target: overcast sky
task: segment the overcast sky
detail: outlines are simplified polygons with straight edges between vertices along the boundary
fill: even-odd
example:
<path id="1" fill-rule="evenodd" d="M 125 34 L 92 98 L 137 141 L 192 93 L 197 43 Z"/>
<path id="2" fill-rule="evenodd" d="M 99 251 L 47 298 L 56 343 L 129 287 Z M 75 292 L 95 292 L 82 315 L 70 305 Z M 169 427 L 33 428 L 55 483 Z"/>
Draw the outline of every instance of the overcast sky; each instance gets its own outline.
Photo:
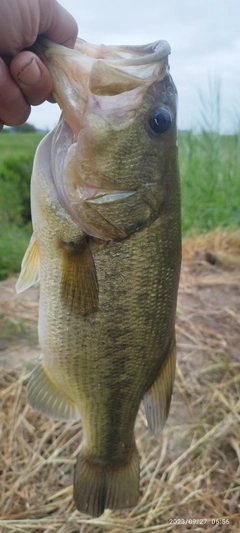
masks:
<path id="1" fill-rule="evenodd" d="M 76 18 L 79 28 L 79 36 L 88 41 L 99 44 L 145 44 L 158 40 L 165 39 L 170 43 L 172 50 L 170 61 L 171 72 L 179 93 L 179 117 L 178 121 L 180 129 L 187 129 L 196 127 L 201 121 L 202 112 L 199 95 L 199 91 L 203 94 L 205 103 L 209 100 L 209 80 L 214 83 L 220 81 L 221 89 L 221 129 L 225 132 L 234 131 L 240 123 L 240 0 L 96 0 L 60 0 L 60 3 Z M 28 121 L 41 128 L 52 128 L 57 122 L 59 113 L 56 105 L 46 103 L 34 109 Z M 211 123 L 210 111 L 208 115 Z"/>

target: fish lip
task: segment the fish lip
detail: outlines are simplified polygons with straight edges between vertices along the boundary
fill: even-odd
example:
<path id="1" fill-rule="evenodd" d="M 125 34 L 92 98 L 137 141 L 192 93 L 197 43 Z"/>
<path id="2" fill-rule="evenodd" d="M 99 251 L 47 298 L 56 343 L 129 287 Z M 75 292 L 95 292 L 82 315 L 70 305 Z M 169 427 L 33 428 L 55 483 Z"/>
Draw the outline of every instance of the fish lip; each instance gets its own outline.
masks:
<path id="1" fill-rule="evenodd" d="M 130 50 L 132 49 L 135 53 L 131 58 L 127 59 L 123 58 L 112 61 L 111 60 L 107 61 L 109 65 L 110 64 L 126 66 L 134 66 L 157 62 L 162 60 L 166 58 L 171 52 L 171 48 L 168 42 L 164 40 L 160 40 L 150 44 L 141 46 L 142 45 L 134 46 L 126 46 L 126 49 Z M 136 53 L 141 53 L 141 49 L 142 50 L 147 53 L 138 57 L 135 56 Z"/>
<path id="2" fill-rule="evenodd" d="M 75 50 L 95 59 L 102 60 L 110 65 L 121 66 L 128 66 L 141 65 L 161 60 L 167 57 L 171 52 L 171 48 L 169 44 L 166 40 L 161 40 L 143 45 L 112 45 L 108 46 L 91 44 L 82 39 L 78 38 L 75 45 Z M 113 58 L 107 56 L 106 51 L 107 49 L 109 55 L 117 55 Z M 96 56 L 98 48 L 100 50 L 99 55 Z M 131 55 L 127 57 L 130 53 Z"/>
<path id="3" fill-rule="evenodd" d="M 82 39 L 77 38 L 75 46 L 73 50 L 69 49 L 73 52 L 87 56 L 92 63 L 98 60 L 100 60 L 109 65 L 117 67 L 138 66 L 160 61 L 166 58 L 171 52 L 171 48 L 169 44 L 166 40 L 160 40 L 144 45 L 114 45 L 106 47 L 102 45 L 94 45 L 85 41 Z M 44 62 L 48 64 L 48 49 L 51 47 L 58 47 L 66 48 L 61 45 L 53 43 L 45 37 L 40 36 L 32 47 Z M 96 49 L 103 50 L 103 53 L 99 52 L 99 54 L 96 58 Z M 105 49 L 111 50 L 109 51 L 110 58 L 104 51 Z M 117 57 L 110 57 L 115 54 Z M 93 48 L 95 51 L 95 56 L 93 53 Z"/>

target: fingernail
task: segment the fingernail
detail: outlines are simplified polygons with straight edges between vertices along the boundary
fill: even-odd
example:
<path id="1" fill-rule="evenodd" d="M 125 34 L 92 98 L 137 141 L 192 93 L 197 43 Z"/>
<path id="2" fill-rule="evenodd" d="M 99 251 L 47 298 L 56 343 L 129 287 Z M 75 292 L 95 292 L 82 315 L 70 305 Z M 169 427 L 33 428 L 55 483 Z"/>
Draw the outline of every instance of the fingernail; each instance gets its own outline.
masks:
<path id="1" fill-rule="evenodd" d="M 35 59 L 33 59 L 19 72 L 18 77 L 18 79 L 23 83 L 27 85 L 35 85 L 39 80 L 41 76 L 41 72 L 39 67 Z"/>

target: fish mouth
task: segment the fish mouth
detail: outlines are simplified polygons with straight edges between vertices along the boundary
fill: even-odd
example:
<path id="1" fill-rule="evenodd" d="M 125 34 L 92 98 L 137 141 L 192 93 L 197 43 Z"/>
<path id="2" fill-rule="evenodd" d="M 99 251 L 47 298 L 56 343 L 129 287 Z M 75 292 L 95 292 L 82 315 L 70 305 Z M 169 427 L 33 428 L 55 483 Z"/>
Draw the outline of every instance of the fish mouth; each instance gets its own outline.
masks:
<path id="1" fill-rule="evenodd" d="M 155 76 L 159 75 L 162 65 L 156 67 L 159 62 L 166 59 L 171 52 L 171 48 L 168 42 L 164 40 L 157 41 L 144 45 L 137 45 L 133 46 L 127 45 L 123 45 L 119 46 L 115 45 L 106 46 L 102 44 L 98 45 L 92 44 L 78 37 L 73 50 L 52 42 L 46 38 L 40 37 L 37 41 L 35 48 L 49 69 L 54 72 L 54 63 L 59 61 L 72 63 L 75 60 L 82 68 L 82 73 L 90 74 L 92 66 L 99 61 L 104 64 L 120 69 L 139 79 L 139 84 L 141 78 L 145 78 L 150 81 Z"/>
<path id="2" fill-rule="evenodd" d="M 82 39 L 77 39 L 76 44 L 73 50 L 54 43 L 44 38 L 39 38 L 36 45 L 36 51 L 49 70 L 53 80 L 53 95 L 63 112 L 64 117 L 67 121 L 76 135 L 85 125 L 84 117 L 89 112 L 100 114 L 109 118 L 114 111 L 116 116 L 116 109 L 121 109 L 121 121 L 125 112 L 127 120 L 134 116 L 136 111 L 140 107 L 147 88 L 154 82 L 162 80 L 168 71 L 168 56 L 172 51 L 167 41 L 163 40 L 144 45 L 130 46 L 126 45 L 120 46 L 108 46 L 91 44 Z"/>

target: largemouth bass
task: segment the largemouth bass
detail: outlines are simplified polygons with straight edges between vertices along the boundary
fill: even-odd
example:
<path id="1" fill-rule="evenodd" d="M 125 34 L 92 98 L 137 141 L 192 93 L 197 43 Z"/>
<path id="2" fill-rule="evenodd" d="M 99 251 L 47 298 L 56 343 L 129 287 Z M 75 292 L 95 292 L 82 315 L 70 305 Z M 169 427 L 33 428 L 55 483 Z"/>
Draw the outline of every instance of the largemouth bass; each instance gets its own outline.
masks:
<path id="1" fill-rule="evenodd" d="M 42 357 L 31 375 L 27 388 L 27 400 L 33 408 L 54 419 L 69 420 L 81 418 L 84 436 L 74 475 L 74 497 L 78 510 L 94 516 L 100 516 L 106 508 L 119 509 L 134 506 L 139 498 L 139 458 L 134 436 L 134 426 L 140 403 L 143 398 L 150 434 L 158 434 L 165 423 L 169 410 L 175 371 L 175 314 L 181 255 L 180 199 L 176 133 L 176 89 L 169 73 L 168 60 L 170 48 L 167 42 L 161 41 L 144 46 L 96 46 L 79 39 L 73 51 L 45 40 L 40 45 L 39 51 L 53 78 L 55 98 L 63 112 L 57 127 L 43 139 L 36 152 L 31 183 L 31 206 L 34 233 L 23 260 L 17 291 L 22 291 L 40 279 L 39 335 Z"/>

